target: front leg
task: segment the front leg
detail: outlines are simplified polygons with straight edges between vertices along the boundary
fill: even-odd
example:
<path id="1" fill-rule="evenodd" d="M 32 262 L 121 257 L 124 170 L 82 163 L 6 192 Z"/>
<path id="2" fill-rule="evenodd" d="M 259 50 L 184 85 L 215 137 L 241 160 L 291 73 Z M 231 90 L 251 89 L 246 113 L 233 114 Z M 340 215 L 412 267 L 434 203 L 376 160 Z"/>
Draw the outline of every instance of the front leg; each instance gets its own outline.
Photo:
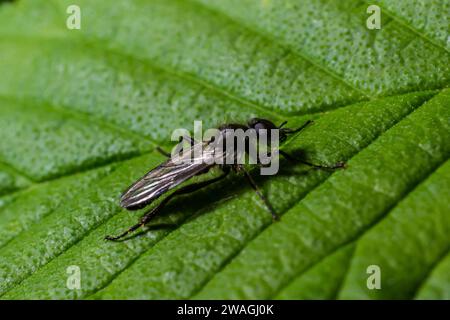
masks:
<path id="1" fill-rule="evenodd" d="M 235 168 L 237 172 L 243 172 L 247 180 L 254 190 L 255 192 L 262 201 L 268 210 L 271 214 L 274 221 L 279 220 L 279 218 L 274 209 L 268 200 L 262 192 L 248 171 L 241 165 L 236 165 Z"/>
<path id="2" fill-rule="evenodd" d="M 164 156 L 168 158 L 171 158 L 171 154 L 163 149 L 159 146 L 157 146 L 156 148 L 156 152 L 157 151 Z"/>

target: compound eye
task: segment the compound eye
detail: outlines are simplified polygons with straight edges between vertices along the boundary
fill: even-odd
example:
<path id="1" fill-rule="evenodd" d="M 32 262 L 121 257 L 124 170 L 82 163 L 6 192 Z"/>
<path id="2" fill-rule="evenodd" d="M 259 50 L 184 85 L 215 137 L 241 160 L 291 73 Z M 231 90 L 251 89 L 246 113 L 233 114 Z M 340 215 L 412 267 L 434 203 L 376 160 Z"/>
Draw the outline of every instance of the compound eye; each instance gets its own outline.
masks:
<path id="1" fill-rule="evenodd" d="M 266 125 L 264 123 L 260 122 L 259 122 L 255 124 L 254 127 L 255 130 L 258 131 L 262 129 L 267 129 Z"/>
<path id="2" fill-rule="evenodd" d="M 249 127 L 253 128 L 257 131 L 264 129 L 268 130 L 277 128 L 273 123 L 268 120 L 264 119 L 256 118 L 252 118 L 248 123 Z"/>

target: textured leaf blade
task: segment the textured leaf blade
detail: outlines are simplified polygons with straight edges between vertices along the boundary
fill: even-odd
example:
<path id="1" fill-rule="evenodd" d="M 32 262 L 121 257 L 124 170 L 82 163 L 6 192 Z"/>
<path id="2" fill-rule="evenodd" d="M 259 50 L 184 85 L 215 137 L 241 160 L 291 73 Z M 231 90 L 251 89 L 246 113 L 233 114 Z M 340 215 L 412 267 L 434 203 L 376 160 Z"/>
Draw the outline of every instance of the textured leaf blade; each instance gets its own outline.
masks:
<path id="1" fill-rule="evenodd" d="M 446 200 L 449 127 L 449 86 L 448 17 L 442 14 L 449 2 L 431 0 L 426 7 L 415 1 L 378 1 L 383 11 L 381 31 L 365 28 L 367 1 L 250 1 L 152 0 L 78 1 L 82 11 L 82 29 L 69 31 L 65 26 L 67 0 L 24 0 L 0 5 L 0 134 L 0 228 L 0 294 L 4 299 L 159 298 L 448 298 L 448 204 Z M 294 127 L 315 118 L 315 124 L 285 143 L 283 149 L 312 162 L 331 164 L 346 159 L 349 169 L 332 173 L 284 163 L 279 176 L 257 178 L 276 210 L 284 215 L 280 223 L 272 224 L 269 215 L 242 178 L 233 176 L 222 183 L 174 201 L 151 225 L 137 236 L 120 243 L 105 242 L 103 238 L 134 224 L 143 211 L 127 213 L 118 206 L 118 195 L 134 180 L 164 159 L 153 150 L 156 145 L 168 145 L 173 128 L 192 128 L 194 120 L 203 119 L 204 129 L 227 121 L 244 122 L 255 115 Z M 365 266 L 377 262 L 382 265 L 383 291 L 367 292 Z M 74 265 L 81 267 L 81 290 L 67 288 L 67 267 Z M 423 257 L 419 254 L 426 242 L 433 246 Z M 201 181 L 217 172 L 194 178 Z M 373 246 L 385 249 L 379 254 Z M 398 244 L 388 240 L 397 236 Z M 438 195 L 435 201 L 427 195 Z"/>
<path id="2" fill-rule="evenodd" d="M 449 148 L 446 142 L 449 134 L 449 108 L 440 101 L 445 98 L 447 93 L 433 99 L 399 123 L 350 161 L 348 169 L 335 174 L 285 215 L 280 223 L 272 225 L 247 246 L 243 252 L 219 274 L 203 288 L 197 297 L 202 298 L 224 297 L 229 298 L 268 298 L 289 283 L 296 275 L 310 265 L 311 261 L 320 259 L 323 253 L 330 253 L 339 246 L 354 240 L 364 231 L 384 216 L 386 212 L 418 182 L 448 158 Z M 406 160 L 413 155 L 416 161 L 410 163 Z M 348 189 L 351 184 L 358 187 Z M 276 275 L 270 272 L 278 269 Z M 370 202 L 366 202 L 367 197 L 371 198 Z M 243 270 L 253 270 L 248 273 Z"/>

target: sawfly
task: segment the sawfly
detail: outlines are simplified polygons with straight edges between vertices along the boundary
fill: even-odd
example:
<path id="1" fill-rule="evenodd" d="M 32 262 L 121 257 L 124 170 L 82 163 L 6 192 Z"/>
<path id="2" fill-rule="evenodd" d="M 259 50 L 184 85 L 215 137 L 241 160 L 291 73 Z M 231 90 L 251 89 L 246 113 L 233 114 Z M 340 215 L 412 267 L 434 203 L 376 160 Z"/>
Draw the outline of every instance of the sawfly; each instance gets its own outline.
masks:
<path id="1" fill-rule="evenodd" d="M 252 118 L 245 124 L 236 124 L 230 123 L 222 125 L 216 130 L 219 134 L 205 141 L 196 141 L 184 135 L 183 140 L 188 141 L 189 145 L 187 152 L 169 154 L 160 148 L 156 149 L 169 158 L 165 161 L 150 171 L 134 183 L 121 195 L 120 206 L 128 210 L 138 210 L 150 204 L 165 193 L 195 176 L 207 173 L 213 166 L 219 166 L 222 172 L 220 176 L 201 182 L 193 183 L 178 189 L 166 197 L 156 206 L 145 213 L 139 222 L 117 236 L 107 236 L 105 240 L 118 240 L 146 225 L 173 198 L 180 195 L 191 193 L 225 178 L 231 171 L 243 174 L 258 196 L 271 214 L 274 220 L 278 219 L 278 216 L 244 165 L 236 162 L 230 163 L 222 160 L 231 158 L 236 160 L 239 152 L 236 148 L 230 150 L 223 147 L 224 143 L 230 137 L 228 133 L 234 130 L 253 130 L 257 138 L 261 137 L 263 132 L 270 135 L 276 131 L 279 142 L 283 141 L 291 134 L 298 133 L 312 123 L 311 119 L 296 129 L 283 128 L 287 121 L 278 126 L 266 119 Z M 344 167 L 344 163 L 340 162 L 332 166 L 317 165 L 294 157 L 280 149 L 276 151 L 288 160 L 302 163 L 315 168 L 335 169 Z M 239 139 L 246 141 L 240 141 L 245 147 L 244 153 L 248 152 L 250 143 L 247 135 Z M 271 150 L 271 140 L 266 140 L 267 147 Z M 260 166 L 264 164 L 257 162 Z M 221 143 L 220 148 L 216 147 Z"/>

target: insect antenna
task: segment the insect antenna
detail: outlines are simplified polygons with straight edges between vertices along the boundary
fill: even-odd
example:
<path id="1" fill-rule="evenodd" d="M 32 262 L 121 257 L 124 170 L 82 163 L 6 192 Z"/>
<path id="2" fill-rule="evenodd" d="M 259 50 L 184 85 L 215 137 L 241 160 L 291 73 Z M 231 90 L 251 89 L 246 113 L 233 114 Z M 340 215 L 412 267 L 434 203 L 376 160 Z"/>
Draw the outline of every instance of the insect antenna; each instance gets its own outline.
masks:
<path id="1" fill-rule="evenodd" d="M 282 132 L 286 134 L 290 134 L 297 133 L 301 131 L 314 122 L 311 120 L 309 120 L 304 123 L 304 124 L 297 128 L 296 129 L 286 128 L 281 129 Z"/>
<path id="2" fill-rule="evenodd" d="M 288 121 L 287 120 L 283 122 L 278 126 L 278 129 L 280 129 L 285 125 L 286 125 Z"/>

